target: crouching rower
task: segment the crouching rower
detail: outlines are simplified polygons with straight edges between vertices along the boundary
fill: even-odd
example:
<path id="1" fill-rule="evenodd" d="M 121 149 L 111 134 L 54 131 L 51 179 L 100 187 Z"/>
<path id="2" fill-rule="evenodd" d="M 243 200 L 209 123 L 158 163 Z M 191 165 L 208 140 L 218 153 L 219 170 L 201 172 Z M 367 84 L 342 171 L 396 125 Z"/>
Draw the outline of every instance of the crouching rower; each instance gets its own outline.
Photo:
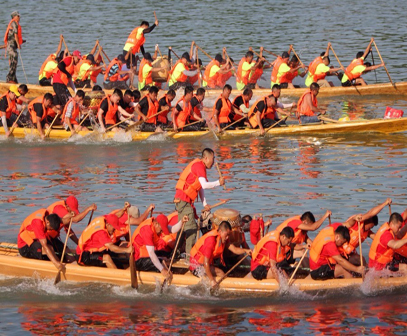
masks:
<path id="1" fill-rule="evenodd" d="M 58 230 L 60 226 L 61 220 L 58 215 L 49 213 L 46 209 L 41 209 L 36 211 L 25 219 L 22 224 L 18 236 L 17 243 L 20 255 L 26 258 L 33 259 L 44 260 L 44 253 L 60 272 L 64 267 L 55 253 L 53 246 L 55 246 L 52 241 L 57 240 L 48 236 L 48 231 Z M 58 245 L 60 248 L 60 240 L 58 240 Z M 63 243 L 62 245 L 61 253 L 63 248 Z"/>
<path id="2" fill-rule="evenodd" d="M 266 129 L 280 121 L 276 112 L 281 110 L 283 114 L 284 113 L 281 109 L 277 107 L 277 99 L 273 95 L 269 95 L 264 97 L 253 104 L 248 114 L 249 122 L 252 128 L 260 128 L 260 134 L 264 135 Z"/>
<path id="3" fill-rule="evenodd" d="M 320 88 L 319 84 L 314 82 L 310 86 L 310 90 L 305 92 L 300 98 L 297 105 L 298 107 L 298 114 L 299 120 L 301 124 L 316 123 L 320 122 L 319 115 L 323 115 L 327 112 L 319 108 L 318 105 L 317 97 Z"/>
<path id="4" fill-rule="evenodd" d="M 205 120 L 195 112 L 195 110 L 192 106 L 191 102 L 193 98 L 193 86 L 186 86 L 184 90 L 184 95 L 176 104 L 173 110 L 173 121 L 174 131 L 176 132 L 180 129 L 183 131 L 198 131 L 207 124 L 206 123 Z M 193 125 L 188 125 L 192 119 L 200 122 Z"/>
<path id="5" fill-rule="evenodd" d="M 83 109 L 83 101 L 85 97 L 85 92 L 82 90 L 77 90 L 75 96 L 69 99 L 63 110 L 62 117 L 62 122 L 63 120 L 65 130 L 70 131 L 72 135 L 80 131 L 85 131 L 88 129 L 85 127 L 80 125 L 80 121 Z"/>
<path id="6" fill-rule="evenodd" d="M 203 274 L 209 279 L 211 288 L 217 285 L 214 276 L 221 277 L 225 274 L 221 269 L 214 266 L 214 259 L 220 258 L 222 265 L 226 266 L 222 256 L 226 248 L 236 255 L 240 255 L 246 253 L 251 254 L 251 250 L 238 247 L 230 243 L 228 239 L 232 229 L 230 223 L 226 221 L 222 221 L 219 226 L 218 230 L 213 230 L 207 233 L 198 240 L 191 250 L 190 259 L 190 270 L 194 275 L 199 276 Z"/>
<path id="7" fill-rule="evenodd" d="M 113 242 L 114 234 L 115 230 L 120 230 L 119 222 L 119 218 L 113 214 L 107 215 L 95 218 L 83 232 L 79 240 L 76 251 L 78 264 L 86 266 L 96 266 L 100 267 L 104 266 L 116 269 L 117 267 L 112 258 L 113 253 L 130 253 L 134 250 L 131 245 L 127 247 L 122 247 L 116 246 Z"/>
<path id="8" fill-rule="evenodd" d="M 213 111 L 213 118 L 218 131 L 220 133 L 222 129 L 226 127 L 230 124 L 232 119 L 235 115 L 239 115 L 239 119 L 243 117 L 244 113 L 234 106 L 229 99 L 232 89 L 232 87 L 228 84 L 226 84 L 223 89 L 221 94 L 214 104 Z M 230 129 L 234 129 L 235 127 L 231 125 Z"/>
<path id="9" fill-rule="evenodd" d="M 29 103 L 28 108 L 29 113 L 31 117 L 32 124 L 36 126 L 39 134 L 43 140 L 45 138 L 44 129 L 49 127 L 51 120 L 50 116 L 56 112 L 52 109 L 55 105 L 54 102 L 54 98 L 51 93 L 47 93 L 43 96 L 37 97 Z"/>
<path id="10" fill-rule="evenodd" d="M 17 120 L 18 114 L 16 103 L 16 99 L 20 96 L 17 85 L 13 85 L 9 87 L 9 91 L 0 97 L 0 123 L 4 128 L 6 136 L 8 138 L 10 131 L 9 133 L 8 127 L 11 127 L 16 120 Z"/>

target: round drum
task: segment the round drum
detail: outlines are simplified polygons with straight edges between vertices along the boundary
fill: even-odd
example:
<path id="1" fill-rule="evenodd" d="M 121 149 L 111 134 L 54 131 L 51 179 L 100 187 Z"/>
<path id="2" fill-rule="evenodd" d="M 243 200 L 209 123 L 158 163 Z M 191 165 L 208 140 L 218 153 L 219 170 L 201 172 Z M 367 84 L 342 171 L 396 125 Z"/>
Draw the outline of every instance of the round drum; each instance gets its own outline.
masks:
<path id="1" fill-rule="evenodd" d="M 89 92 L 86 92 L 86 93 L 83 104 L 86 107 L 93 109 L 97 109 L 98 106 L 103 98 L 106 96 L 105 93 L 98 91 L 93 91 Z"/>
<path id="2" fill-rule="evenodd" d="M 168 76 L 170 69 L 170 63 L 165 55 L 162 57 L 157 57 L 157 58 L 152 64 L 153 68 L 160 68 L 164 67 L 165 69 L 166 70 L 161 70 L 157 72 L 152 72 L 152 80 L 155 82 L 167 82 Z"/>
<path id="3" fill-rule="evenodd" d="M 213 222 L 217 228 L 221 222 L 225 221 L 229 222 L 232 228 L 232 229 L 236 227 L 240 227 L 241 223 L 241 218 L 240 214 L 237 210 L 231 209 L 218 209 L 213 213 L 212 224 Z"/>

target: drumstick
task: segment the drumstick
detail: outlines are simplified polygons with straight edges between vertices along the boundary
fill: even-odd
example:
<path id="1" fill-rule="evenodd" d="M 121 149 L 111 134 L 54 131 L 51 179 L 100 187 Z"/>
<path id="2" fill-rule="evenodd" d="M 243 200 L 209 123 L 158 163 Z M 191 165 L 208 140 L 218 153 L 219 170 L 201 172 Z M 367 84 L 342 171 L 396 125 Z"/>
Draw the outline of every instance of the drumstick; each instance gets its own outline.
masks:
<path id="1" fill-rule="evenodd" d="M 222 174 L 220 170 L 217 162 L 216 161 L 215 165 L 218 172 L 220 178 L 222 178 Z M 224 190 L 226 190 L 226 186 L 224 183 L 223 188 L 224 186 Z"/>

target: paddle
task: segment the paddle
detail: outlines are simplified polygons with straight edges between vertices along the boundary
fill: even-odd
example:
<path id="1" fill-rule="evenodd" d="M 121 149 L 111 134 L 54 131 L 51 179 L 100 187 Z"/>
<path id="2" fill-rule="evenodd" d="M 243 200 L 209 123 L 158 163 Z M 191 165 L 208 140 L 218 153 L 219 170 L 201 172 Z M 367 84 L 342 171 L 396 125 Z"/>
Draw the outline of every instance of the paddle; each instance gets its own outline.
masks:
<path id="1" fill-rule="evenodd" d="M 17 123 L 23 113 L 22 110 L 13 124 L 9 132 L 9 136 L 12 135 L 12 134 L 14 130 L 17 127 Z"/>
<path id="2" fill-rule="evenodd" d="M 334 54 L 334 55 L 338 62 L 342 70 L 345 72 L 345 69 L 341 63 L 331 44 L 330 43 L 330 47 L 332 51 Z"/>
<path id="3" fill-rule="evenodd" d="M 256 52 L 256 51 L 252 49 L 252 51 L 255 55 L 261 59 L 261 58 L 260 54 Z M 264 61 L 270 65 L 274 65 L 272 63 L 265 59 L 266 60 Z"/>
<path id="4" fill-rule="evenodd" d="M 360 261 L 360 265 L 363 266 L 363 262 L 362 247 L 361 232 L 361 228 L 360 221 L 358 221 L 358 233 L 359 245 Z M 364 281 L 364 273 L 362 273 L 362 278 Z"/>
<path id="5" fill-rule="evenodd" d="M 211 295 L 213 295 L 213 292 L 218 288 L 221 283 L 222 282 L 227 278 L 230 273 L 246 259 L 250 254 L 245 253 L 244 257 L 241 258 L 233 267 L 218 280 L 214 286 L 210 289 Z"/>
<path id="6" fill-rule="evenodd" d="M 175 52 L 172 48 L 170 49 L 173 54 L 179 59 L 181 58 L 175 53 Z"/>
<path id="7" fill-rule="evenodd" d="M 246 118 L 248 117 L 244 116 L 243 117 L 239 119 L 228 125 L 222 129 L 221 128 L 221 133 L 230 127 Z"/>
<path id="8" fill-rule="evenodd" d="M 131 283 L 131 287 L 137 289 L 138 289 L 138 285 L 137 272 L 134 258 L 133 254 L 134 254 L 133 250 L 130 254 L 129 259 L 129 264 Z M 128 224 L 129 240 L 129 244 L 131 244 L 131 236 L 132 238 L 131 232 L 131 228 L 130 219 L 131 217 L 129 213 L 127 211 L 128 219 Z"/>
<path id="9" fill-rule="evenodd" d="M 196 47 L 203 52 L 206 56 L 212 60 L 214 59 L 204 50 L 198 45 L 195 43 Z"/>
<path id="10" fill-rule="evenodd" d="M 124 119 L 125 120 L 122 120 L 119 122 L 109 127 L 104 131 L 107 132 L 117 126 L 131 119 L 132 117 L 133 119 L 133 115 L 129 117 Z"/>
<path id="11" fill-rule="evenodd" d="M 391 205 L 390 204 L 388 205 L 389 209 L 389 214 L 391 217 L 392 212 L 391 211 Z"/>
<path id="12" fill-rule="evenodd" d="M 288 286 L 290 286 L 294 278 L 294 277 L 298 270 L 300 266 L 308 251 L 308 249 L 306 249 L 303 254 L 300 260 L 291 276 L 288 282 Z"/>
<path id="13" fill-rule="evenodd" d="M 278 57 L 280 56 L 276 54 L 263 48 L 263 52 L 264 51 L 276 57 Z"/>
<path id="14" fill-rule="evenodd" d="M 291 49 L 298 60 L 300 64 L 301 65 L 305 65 L 303 63 L 294 49 L 292 45 L 291 48 Z"/>
<path id="15" fill-rule="evenodd" d="M 376 43 L 374 39 L 373 38 L 373 42 L 375 46 L 375 47 L 380 59 L 383 64 L 390 81 L 393 86 L 395 87 L 395 85 L 392 80 L 388 70 L 379 51 Z"/>
<path id="16" fill-rule="evenodd" d="M 82 126 L 83 122 L 88 118 L 91 112 L 90 110 L 87 114 L 82 120 L 79 124 L 79 127 Z M 74 128 L 73 127 L 73 132 L 70 136 L 69 138 L 70 138 L 74 135 L 77 134 L 77 130 Z"/>
<path id="17" fill-rule="evenodd" d="M 372 59 L 372 65 L 375 66 L 375 62 L 372 49 L 370 51 Z M 375 79 L 377 85 L 377 73 L 376 69 L 374 70 L 375 74 Z"/>
<path id="18" fill-rule="evenodd" d="M 71 228 L 73 216 L 72 216 L 70 220 L 70 222 L 66 236 L 66 237 L 62 254 L 60 261 L 62 264 L 63 262 L 63 261 L 66 249 L 67 243 L 69 236 Z M 61 280 L 61 271 L 59 270 L 55 279 L 54 284 L 55 285 L 57 285 Z"/>
<path id="19" fill-rule="evenodd" d="M 199 120 L 195 121 L 186 125 L 183 126 L 182 129 L 186 127 L 191 126 L 193 125 L 201 122 L 202 121 Z M 168 132 L 167 135 L 169 137 L 171 137 L 178 133 L 179 133 L 178 128 L 177 131 Z"/>
<path id="20" fill-rule="evenodd" d="M 94 210 L 92 210 L 89 220 L 87 226 L 89 226 L 91 222 L 93 216 Z"/>
<path id="21" fill-rule="evenodd" d="M 267 132 L 271 129 L 275 127 L 279 124 L 284 121 L 289 117 L 287 116 L 281 119 L 277 122 L 273 124 L 273 125 L 266 129 L 263 135 L 264 136 L 265 136 Z"/>
<path id="22" fill-rule="evenodd" d="M 47 130 L 46 135 L 45 133 L 45 137 L 48 137 L 49 133 L 50 134 L 52 127 L 59 115 L 57 113 L 56 115 L 52 122 L 50 126 Z"/>
<path id="23" fill-rule="evenodd" d="M 331 225 L 331 216 L 329 214 L 328 218 L 329 222 L 329 225 Z"/>
<path id="24" fill-rule="evenodd" d="M 22 57 L 21 52 L 21 48 L 19 52 L 18 52 L 20 59 L 24 75 L 26 80 L 26 84 L 28 84 L 28 81 L 24 66 Z"/>
<path id="25" fill-rule="evenodd" d="M 129 125 L 126 129 L 126 133 L 129 130 L 133 127 L 138 126 L 145 122 L 143 119 L 141 120 L 140 120 L 136 122 L 131 125 Z M 161 111 L 157 113 L 152 115 L 152 116 L 147 119 L 147 120 L 152 118 L 166 111 Z"/>
<path id="26" fill-rule="evenodd" d="M 220 170 L 219 166 L 217 162 L 215 162 L 215 165 L 218 172 L 220 178 L 222 178 L 222 174 Z M 225 191 L 226 189 L 226 185 L 224 183 L 223 187 Z"/>
<path id="27" fill-rule="evenodd" d="M 69 55 L 69 50 L 64 38 L 63 36 L 62 38 L 63 42 L 66 50 Z"/>
<path id="28" fill-rule="evenodd" d="M 210 206 L 210 210 L 214 209 L 215 208 L 228 202 L 231 199 L 227 199 Z M 206 209 L 202 209 L 201 212 L 203 212 L 207 211 Z"/>
<path id="29" fill-rule="evenodd" d="M 320 121 L 321 120 L 332 123 L 339 123 L 339 121 L 337 120 L 332 119 L 325 117 L 321 115 L 319 117 Z"/>

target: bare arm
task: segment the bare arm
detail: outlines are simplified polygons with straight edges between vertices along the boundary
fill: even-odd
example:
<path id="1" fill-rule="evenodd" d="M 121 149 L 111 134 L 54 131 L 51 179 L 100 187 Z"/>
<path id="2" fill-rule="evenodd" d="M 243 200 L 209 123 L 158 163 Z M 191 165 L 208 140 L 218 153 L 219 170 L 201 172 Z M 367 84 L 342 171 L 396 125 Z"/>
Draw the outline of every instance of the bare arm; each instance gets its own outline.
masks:
<path id="1" fill-rule="evenodd" d="M 251 254 L 251 250 L 250 249 L 246 249 L 238 247 L 232 244 L 231 243 L 228 247 L 229 250 L 233 253 L 239 255 L 247 253 L 247 254 Z"/>
<path id="2" fill-rule="evenodd" d="M 103 119 L 103 115 L 104 111 L 101 109 L 99 109 L 98 114 L 98 118 L 100 126 L 103 132 L 104 130 L 105 132 L 105 128 Z"/>
<path id="3" fill-rule="evenodd" d="M 216 284 L 216 282 L 212 274 L 210 267 L 210 262 L 209 258 L 205 256 L 204 261 L 204 266 L 205 272 L 212 286 Z"/>
<path id="4" fill-rule="evenodd" d="M 397 240 L 390 240 L 387 245 L 389 247 L 395 250 L 400 248 L 406 244 L 407 244 L 407 238 L 403 239 Z"/>
<path id="5" fill-rule="evenodd" d="M 133 225 L 139 225 L 147 219 L 150 212 L 154 209 L 155 209 L 155 205 L 154 204 L 150 204 L 150 205 L 145 211 L 139 218 L 135 218 L 131 217 L 130 224 Z"/>
<path id="6" fill-rule="evenodd" d="M 104 245 L 111 251 L 115 253 L 130 253 L 133 251 L 133 247 L 130 243 L 130 246 L 126 247 L 120 247 L 112 243 L 108 243 Z"/>
<path id="7" fill-rule="evenodd" d="M 364 266 L 360 266 L 358 267 L 352 264 L 348 261 L 339 255 L 331 257 L 341 266 L 342 266 L 345 270 L 355 272 L 361 274 L 365 273 L 364 272 Z"/>
<path id="8" fill-rule="evenodd" d="M 55 254 L 54 250 L 48 245 L 47 240 L 48 239 L 39 239 L 39 241 L 41 245 L 47 256 L 54 265 L 58 270 L 62 270 L 64 266 L 62 264 L 58 258 Z"/>
<path id="9" fill-rule="evenodd" d="M 309 226 L 304 224 L 303 223 L 298 226 L 299 229 L 306 231 L 314 231 L 318 230 L 325 220 L 327 218 L 331 215 L 332 215 L 332 212 L 328 210 L 327 210 L 323 217 L 322 217 L 317 221 L 310 225 Z"/>
<path id="10" fill-rule="evenodd" d="M 328 42 L 327 48 L 325 52 L 324 57 L 329 56 L 329 52 L 331 45 L 331 44 L 332 43 Z"/>
<path id="11" fill-rule="evenodd" d="M 60 35 L 60 39 L 56 52 L 57 57 L 60 52 L 62 48 L 63 36 L 64 35 Z"/>
<path id="12" fill-rule="evenodd" d="M 348 228 L 353 226 L 357 221 L 363 222 L 373 217 L 379 213 L 385 206 L 391 204 L 392 202 L 391 198 L 387 198 L 386 201 L 379 205 L 374 207 L 367 212 L 365 214 L 361 215 L 358 214 L 351 217 L 348 221 L 343 224 L 348 227 Z"/>

